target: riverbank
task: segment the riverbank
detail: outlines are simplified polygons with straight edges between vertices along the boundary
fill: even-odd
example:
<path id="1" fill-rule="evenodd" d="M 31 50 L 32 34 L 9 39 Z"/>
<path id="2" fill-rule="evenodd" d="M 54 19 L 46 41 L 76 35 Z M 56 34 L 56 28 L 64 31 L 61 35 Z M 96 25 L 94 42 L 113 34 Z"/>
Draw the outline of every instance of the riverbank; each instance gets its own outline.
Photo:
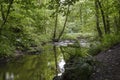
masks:
<path id="1" fill-rule="evenodd" d="M 94 57 L 96 60 L 100 62 L 100 64 L 98 65 L 96 65 L 96 67 L 93 74 L 92 73 L 91 80 L 120 80 L 120 75 L 119 77 L 120 73 L 120 44 L 116 44 L 118 45 L 112 47 L 106 51 L 100 53 Z"/>

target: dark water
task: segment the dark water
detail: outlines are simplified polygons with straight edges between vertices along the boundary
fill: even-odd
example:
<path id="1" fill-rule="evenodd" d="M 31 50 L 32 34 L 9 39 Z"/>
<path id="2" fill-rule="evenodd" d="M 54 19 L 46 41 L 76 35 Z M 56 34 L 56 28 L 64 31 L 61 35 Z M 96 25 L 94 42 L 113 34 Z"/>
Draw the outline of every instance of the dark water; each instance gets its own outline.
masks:
<path id="1" fill-rule="evenodd" d="M 52 45 L 49 45 L 45 46 L 43 49 L 42 47 L 43 52 L 38 55 L 25 55 L 22 57 L 15 59 L 12 60 L 5 64 L 6 63 L 2 64 L 1 62 L 0 67 L 0 80 L 52 80 L 52 79 L 55 74 L 55 66 L 54 57 L 53 50 L 51 46 Z"/>

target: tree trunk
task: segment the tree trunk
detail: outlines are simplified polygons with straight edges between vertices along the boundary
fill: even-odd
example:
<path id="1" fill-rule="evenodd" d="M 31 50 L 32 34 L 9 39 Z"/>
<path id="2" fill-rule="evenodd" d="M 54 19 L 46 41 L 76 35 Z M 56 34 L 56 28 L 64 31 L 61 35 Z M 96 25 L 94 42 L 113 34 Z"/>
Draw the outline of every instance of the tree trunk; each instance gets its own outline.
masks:
<path id="1" fill-rule="evenodd" d="M 107 13 L 106 17 L 106 21 L 107 33 L 110 34 L 110 26 L 109 17 Z"/>
<path id="2" fill-rule="evenodd" d="M 58 10 L 58 8 L 56 11 L 55 22 L 54 30 L 53 35 L 53 39 L 52 37 L 53 42 L 56 42 L 57 41 L 56 36 L 57 27 L 58 19 L 58 12 L 57 14 Z"/>
<path id="3" fill-rule="evenodd" d="M 118 5 L 119 17 L 119 21 L 120 19 L 120 0 L 118 0 Z"/>
<path id="4" fill-rule="evenodd" d="M 107 32 L 109 35 L 110 31 L 110 26 L 109 13 L 109 7 L 108 2 L 109 4 L 108 0 L 107 0 L 107 4 L 106 17 L 106 22 Z"/>
<path id="5" fill-rule="evenodd" d="M 119 7 L 119 12 L 118 10 L 119 18 L 119 29 L 120 27 L 120 0 L 119 1 L 119 5 L 118 3 Z"/>
<path id="6" fill-rule="evenodd" d="M 103 23 L 104 27 L 104 31 L 106 35 L 107 33 L 107 28 L 106 24 L 105 15 L 103 8 L 100 1 L 98 0 L 97 0 L 101 13 Z"/>
<path id="7" fill-rule="evenodd" d="M 97 0 L 95 0 L 95 8 L 96 14 L 95 12 L 96 18 L 96 26 L 99 37 L 102 37 L 102 32 L 99 25 L 99 11 L 98 7 L 99 9 L 97 2 Z"/>

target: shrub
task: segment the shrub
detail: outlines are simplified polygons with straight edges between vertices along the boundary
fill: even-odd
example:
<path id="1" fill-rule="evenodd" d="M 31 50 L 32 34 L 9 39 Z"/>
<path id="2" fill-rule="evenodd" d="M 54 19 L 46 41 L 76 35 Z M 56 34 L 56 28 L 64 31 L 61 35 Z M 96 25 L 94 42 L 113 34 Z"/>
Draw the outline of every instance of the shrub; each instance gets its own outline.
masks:
<path id="1" fill-rule="evenodd" d="M 14 52 L 15 48 L 11 43 L 3 41 L 1 41 L 0 44 L 0 57 L 2 57 L 3 55 L 3 57 L 12 55 Z"/>

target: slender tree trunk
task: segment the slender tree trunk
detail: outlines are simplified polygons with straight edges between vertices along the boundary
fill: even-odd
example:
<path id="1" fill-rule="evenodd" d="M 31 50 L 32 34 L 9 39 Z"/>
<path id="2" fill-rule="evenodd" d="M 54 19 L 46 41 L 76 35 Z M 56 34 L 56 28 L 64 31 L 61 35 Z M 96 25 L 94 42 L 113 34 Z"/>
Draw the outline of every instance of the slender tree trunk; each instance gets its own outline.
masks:
<path id="1" fill-rule="evenodd" d="M 119 29 L 120 27 L 120 0 L 119 3 L 119 12 L 118 10 L 119 18 Z"/>
<path id="2" fill-rule="evenodd" d="M 56 39 L 56 34 L 58 21 L 58 15 L 57 11 L 58 13 L 58 9 L 57 7 L 55 19 L 55 23 L 53 35 L 53 40 L 52 38 L 53 42 L 54 42 L 58 41 Z"/>
<path id="3" fill-rule="evenodd" d="M 118 7 L 117 5 L 118 12 L 117 23 L 117 33 L 119 33 L 120 31 L 120 0 L 117 0 L 118 4 L 117 2 Z"/>
<path id="4" fill-rule="evenodd" d="M 108 0 L 107 0 L 107 4 L 106 17 L 106 22 L 107 32 L 109 35 L 110 31 L 110 26 L 109 13 L 109 7 L 108 2 L 109 4 Z"/>
<path id="5" fill-rule="evenodd" d="M 118 7 L 119 19 L 119 24 L 120 22 L 120 0 L 118 0 Z"/>
<path id="6" fill-rule="evenodd" d="M 97 0 L 95 0 L 95 5 L 96 15 L 95 13 L 96 17 L 96 26 L 99 37 L 102 37 L 102 32 L 99 25 L 99 9 L 98 5 Z"/>
<path id="7" fill-rule="evenodd" d="M 106 21 L 107 33 L 110 34 L 110 22 L 108 14 L 106 16 Z"/>
<path id="8" fill-rule="evenodd" d="M 68 5 L 68 7 L 66 17 L 63 28 L 62 27 L 62 31 L 61 31 L 59 36 L 58 37 L 58 42 L 60 40 L 65 30 L 66 25 L 68 18 L 70 5 Z"/>
<path id="9" fill-rule="evenodd" d="M 104 27 L 104 31 L 106 35 L 107 33 L 107 28 L 106 24 L 105 15 L 103 8 L 100 1 L 98 0 L 97 0 L 101 13 L 103 23 Z"/>

